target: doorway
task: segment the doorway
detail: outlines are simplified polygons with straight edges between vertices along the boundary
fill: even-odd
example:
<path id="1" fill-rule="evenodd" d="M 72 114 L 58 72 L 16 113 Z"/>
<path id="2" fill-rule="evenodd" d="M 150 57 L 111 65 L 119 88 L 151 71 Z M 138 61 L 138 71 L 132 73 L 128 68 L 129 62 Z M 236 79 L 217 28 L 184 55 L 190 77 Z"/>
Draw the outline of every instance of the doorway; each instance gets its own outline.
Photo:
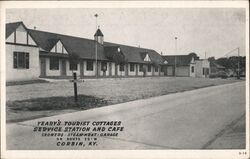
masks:
<path id="1" fill-rule="evenodd" d="M 41 77 L 45 77 L 46 75 L 46 59 L 45 58 L 41 58 L 40 63 L 41 67 L 40 68 L 40 75 Z"/>
<path id="2" fill-rule="evenodd" d="M 66 76 L 66 62 L 63 58 L 63 60 L 61 60 L 61 67 L 62 65 L 61 70 L 61 76 Z"/>

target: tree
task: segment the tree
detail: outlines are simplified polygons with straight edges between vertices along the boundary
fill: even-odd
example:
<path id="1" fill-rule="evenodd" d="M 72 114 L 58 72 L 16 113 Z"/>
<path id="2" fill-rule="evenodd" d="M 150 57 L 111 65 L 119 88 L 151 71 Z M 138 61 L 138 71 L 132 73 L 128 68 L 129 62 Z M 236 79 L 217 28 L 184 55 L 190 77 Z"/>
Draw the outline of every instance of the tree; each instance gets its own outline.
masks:
<path id="1" fill-rule="evenodd" d="M 69 55 L 69 61 L 71 64 L 75 64 L 75 65 L 79 63 L 80 59 L 78 55 L 74 53 L 73 53 Z"/>
<path id="2" fill-rule="evenodd" d="M 215 60 L 216 62 L 215 57 L 209 57 L 208 60 L 210 62 L 215 62 Z"/>
<path id="3" fill-rule="evenodd" d="M 245 57 L 239 56 L 240 57 L 236 56 L 232 56 L 228 58 L 222 57 L 224 58 L 220 58 L 216 60 L 216 63 L 223 66 L 228 70 L 229 69 L 233 70 L 236 74 L 238 69 L 238 66 L 240 70 L 240 74 L 245 74 L 245 69 L 246 57 L 244 56 Z M 238 65 L 239 62 L 239 66 Z"/>

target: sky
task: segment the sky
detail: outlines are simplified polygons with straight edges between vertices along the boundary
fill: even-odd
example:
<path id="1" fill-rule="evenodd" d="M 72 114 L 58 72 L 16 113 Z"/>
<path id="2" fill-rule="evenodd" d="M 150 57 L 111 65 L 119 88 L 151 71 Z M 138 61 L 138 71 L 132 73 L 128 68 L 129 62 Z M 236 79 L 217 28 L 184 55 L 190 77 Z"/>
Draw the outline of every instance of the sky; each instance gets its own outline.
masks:
<path id="1" fill-rule="evenodd" d="M 93 39 L 96 28 L 96 19 L 94 15 L 97 13 L 99 15 L 97 21 L 104 35 L 104 41 L 111 42 L 145 48 L 153 49 L 164 55 L 172 55 L 176 54 L 180 55 L 187 54 L 194 51 L 201 58 L 205 58 L 206 51 L 206 57 L 210 57 L 214 56 L 215 58 L 224 57 L 230 51 L 240 46 L 240 55 L 245 56 L 245 41 L 246 35 L 245 31 L 246 21 L 245 9 L 237 8 L 156 8 L 83 8 L 60 9 L 6 9 L 6 23 L 19 21 L 23 21 L 28 28 L 35 28 L 39 30 L 63 34 L 91 39 Z M 227 55 L 237 55 L 237 50 Z M 178 39 L 175 41 L 175 36 Z"/>

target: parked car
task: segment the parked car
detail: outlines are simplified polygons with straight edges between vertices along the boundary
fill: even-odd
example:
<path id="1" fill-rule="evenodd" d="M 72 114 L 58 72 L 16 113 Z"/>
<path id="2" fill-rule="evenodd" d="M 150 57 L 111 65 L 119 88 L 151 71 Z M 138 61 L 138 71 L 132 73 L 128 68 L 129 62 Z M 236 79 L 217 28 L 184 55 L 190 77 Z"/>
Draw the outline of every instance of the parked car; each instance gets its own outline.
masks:
<path id="1" fill-rule="evenodd" d="M 228 76 L 226 72 L 224 71 L 220 71 L 217 73 L 217 77 L 225 79 L 229 77 Z"/>
<path id="2" fill-rule="evenodd" d="M 221 78 L 225 79 L 228 78 L 228 74 L 224 71 L 220 71 L 216 73 L 212 73 L 208 76 L 211 78 Z"/>

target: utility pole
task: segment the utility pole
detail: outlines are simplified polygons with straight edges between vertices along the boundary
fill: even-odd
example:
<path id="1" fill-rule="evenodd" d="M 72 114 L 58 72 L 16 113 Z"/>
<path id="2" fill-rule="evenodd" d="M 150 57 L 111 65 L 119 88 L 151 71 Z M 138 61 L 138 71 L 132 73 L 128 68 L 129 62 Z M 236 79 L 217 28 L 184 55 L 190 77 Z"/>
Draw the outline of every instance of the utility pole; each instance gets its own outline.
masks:
<path id="1" fill-rule="evenodd" d="M 97 56 L 97 45 L 98 41 L 97 40 L 99 39 L 95 39 L 95 55 L 96 69 L 96 78 L 98 78 L 98 69 Z M 96 17 L 96 32 L 97 30 L 97 22 L 98 14 L 93 15 Z M 97 38 L 98 38 L 98 37 L 97 36 Z"/>
<path id="2" fill-rule="evenodd" d="M 238 69 L 237 74 L 238 72 L 237 79 L 240 79 L 240 55 L 239 57 L 240 53 L 240 48 L 238 46 Z"/>
<path id="3" fill-rule="evenodd" d="M 177 39 L 179 38 L 175 37 L 175 60 L 174 58 L 175 62 L 174 71 L 174 75 L 176 78 L 176 63 L 177 49 Z"/>

